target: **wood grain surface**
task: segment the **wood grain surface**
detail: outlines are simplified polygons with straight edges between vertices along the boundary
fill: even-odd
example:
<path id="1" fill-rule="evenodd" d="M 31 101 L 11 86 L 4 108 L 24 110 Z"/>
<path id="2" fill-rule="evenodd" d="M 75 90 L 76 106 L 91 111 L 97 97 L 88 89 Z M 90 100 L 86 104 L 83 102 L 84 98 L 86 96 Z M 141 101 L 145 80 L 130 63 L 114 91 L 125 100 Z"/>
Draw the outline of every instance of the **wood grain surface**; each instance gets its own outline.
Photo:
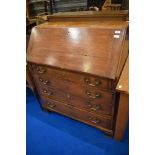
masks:
<path id="1" fill-rule="evenodd" d="M 66 69 L 95 75 L 111 79 L 115 79 L 118 65 L 122 49 L 125 40 L 126 28 L 123 26 L 118 29 L 118 27 L 113 25 L 115 24 L 110 22 L 108 28 L 100 27 L 101 28 L 88 26 L 84 27 L 71 27 L 71 25 L 66 25 L 66 27 L 60 26 L 61 27 L 50 26 L 47 28 L 43 27 L 39 27 L 33 28 L 28 49 L 27 56 L 27 61 L 39 64 L 40 63 L 44 65 L 53 66 L 63 69 Z M 116 34 L 117 31 L 120 34 Z"/>
<path id="2" fill-rule="evenodd" d="M 124 92 L 128 94 L 129 92 L 129 58 L 127 58 L 126 62 L 121 75 L 119 81 L 117 85 L 117 88 L 115 88 L 119 91 Z"/>
<path id="3" fill-rule="evenodd" d="M 100 11 L 85 11 L 69 12 L 65 12 L 61 13 L 63 12 L 56 13 L 52 15 L 48 15 L 48 17 L 47 15 L 48 21 L 53 22 L 62 21 L 66 22 L 64 21 L 89 21 L 87 22 L 98 21 L 96 20 L 100 21 L 113 20 L 113 21 L 120 20 L 125 20 L 123 21 L 127 20 L 129 13 L 129 11 L 127 10 L 104 10 Z"/>
<path id="4" fill-rule="evenodd" d="M 70 105 L 64 104 L 55 100 L 50 99 L 46 98 L 43 97 L 43 106 L 44 106 L 48 109 L 52 111 L 54 111 L 58 112 L 75 119 L 78 120 L 79 120 L 86 123 L 94 126 L 104 131 L 105 130 L 110 131 L 111 127 L 111 119 L 101 116 L 97 116 L 92 113 L 85 111 L 81 109 L 75 108 L 75 107 Z"/>
<path id="5" fill-rule="evenodd" d="M 117 140 L 122 140 L 126 129 L 127 124 L 129 117 L 129 98 L 128 94 L 122 93 L 120 93 L 120 97 L 119 102 L 118 111 L 116 121 L 115 129 L 114 138 Z"/>
<path id="6" fill-rule="evenodd" d="M 117 86 L 116 90 L 118 91 L 120 95 L 119 100 L 118 110 L 117 115 L 115 129 L 114 138 L 118 140 L 122 140 L 124 135 L 125 129 L 126 131 L 126 127 L 129 117 L 129 58 L 127 58 L 126 62 L 121 75 L 118 83 Z"/>

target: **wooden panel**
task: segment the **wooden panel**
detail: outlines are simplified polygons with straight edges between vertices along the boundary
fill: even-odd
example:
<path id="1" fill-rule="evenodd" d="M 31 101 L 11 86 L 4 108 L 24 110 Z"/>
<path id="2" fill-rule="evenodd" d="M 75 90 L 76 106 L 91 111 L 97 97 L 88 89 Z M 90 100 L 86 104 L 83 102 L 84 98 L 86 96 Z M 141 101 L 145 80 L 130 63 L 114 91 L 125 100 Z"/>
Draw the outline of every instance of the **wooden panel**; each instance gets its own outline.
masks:
<path id="1" fill-rule="evenodd" d="M 72 70 L 85 73 L 94 74 L 98 76 L 102 76 L 111 79 L 115 79 L 117 67 L 119 60 L 121 52 L 122 45 L 124 41 L 126 29 L 108 29 L 92 27 L 86 28 L 88 27 L 64 27 L 60 27 L 42 28 L 34 28 L 32 32 L 27 55 L 27 60 L 38 64 L 40 63 L 46 65 L 55 66 L 64 69 Z M 116 30 L 120 32 L 117 36 L 120 38 L 114 38 Z M 30 43 L 33 42 L 33 46 L 32 43 Z"/>
<path id="2" fill-rule="evenodd" d="M 111 10 L 105 10 L 101 11 L 84 11 L 70 12 L 56 13 L 52 15 L 49 15 L 48 17 L 48 21 L 53 22 L 64 21 L 62 22 L 68 21 L 66 22 L 71 21 L 75 22 L 79 21 L 80 22 L 85 21 L 90 22 L 97 21 L 114 20 L 126 20 L 128 16 L 129 12 L 126 10 L 121 10 L 117 11 Z"/>
<path id="3" fill-rule="evenodd" d="M 122 140 L 123 138 L 126 127 L 127 121 L 128 123 L 129 113 L 129 98 L 128 94 L 121 93 L 120 95 L 119 104 L 117 117 L 116 122 L 114 137 L 117 140 Z"/>
<path id="4" fill-rule="evenodd" d="M 118 83 L 117 86 L 116 90 L 120 93 L 119 103 L 117 116 L 116 121 L 115 133 L 114 138 L 118 140 L 121 140 L 123 138 L 126 127 L 129 117 L 129 93 L 128 95 L 129 91 L 129 84 L 128 80 L 129 76 L 128 72 L 129 66 L 129 59 L 127 59 L 127 60 L 124 67 Z"/>
<path id="5" fill-rule="evenodd" d="M 60 102 L 53 100 L 45 98 L 43 98 L 43 107 L 49 110 L 59 112 L 57 113 L 61 113 L 77 120 L 79 120 L 83 122 L 87 122 L 86 123 L 96 127 L 103 130 L 110 129 L 111 129 L 111 120 L 107 118 L 103 117 L 100 117 L 95 115 L 91 113 L 89 113 L 83 110 L 81 110 L 70 105 L 60 103 Z"/>
<path id="6" fill-rule="evenodd" d="M 58 27 L 56 28 L 63 27 L 85 27 L 90 28 L 88 27 L 92 28 L 90 27 L 99 28 L 112 29 L 116 28 L 114 29 L 120 29 L 127 28 L 129 24 L 128 25 L 128 21 L 118 21 L 120 20 L 116 21 L 111 20 L 109 21 L 103 21 L 97 20 L 89 22 L 86 20 L 77 22 L 69 21 L 66 20 L 66 22 L 62 21 L 56 22 L 49 22 L 41 24 L 36 27 L 41 28 L 47 28 Z"/>
<path id="7" fill-rule="evenodd" d="M 116 72 L 116 77 L 119 78 L 119 76 L 120 76 L 126 61 L 128 57 L 129 47 L 129 42 L 128 37 L 127 37 L 124 43 L 121 56 L 120 55 L 120 60 L 118 65 L 117 74 Z"/>
<path id="8" fill-rule="evenodd" d="M 124 92 L 128 94 L 129 92 L 129 58 L 127 58 L 126 62 L 121 75 L 118 83 L 116 89 L 118 91 Z"/>

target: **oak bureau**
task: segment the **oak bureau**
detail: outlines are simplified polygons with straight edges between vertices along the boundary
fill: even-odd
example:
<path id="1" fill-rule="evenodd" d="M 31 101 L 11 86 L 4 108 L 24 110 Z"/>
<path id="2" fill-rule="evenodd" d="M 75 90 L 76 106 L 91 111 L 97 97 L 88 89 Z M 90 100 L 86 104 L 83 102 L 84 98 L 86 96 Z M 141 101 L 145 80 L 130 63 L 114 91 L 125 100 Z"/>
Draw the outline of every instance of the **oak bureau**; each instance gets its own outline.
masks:
<path id="1" fill-rule="evenodd" d="M 27 54 L 27 63 L 37 91 L 38 92 L 42 108 L 48 111 L 53 111 L 93 126 L 103 131 L 108 135 L 113 136 L 115 131 L 115 125 L 117 114 L 118 101 L 118 96 L 116 91 L 116 87 L 128 54 L 128 49 L 125 48 L 126 40 L 126 32 L 128 27 L 128 23 L 124 21 L 104 21 L 100 22 L 96 21 L 89 22 L 85 21 L 80 22 L 80 21 L 75 22 L 67 21 L 63 22 L 59 21 L 60 22 L 48 22 L 38 26 L 34 27 L 31 33 Z"/>

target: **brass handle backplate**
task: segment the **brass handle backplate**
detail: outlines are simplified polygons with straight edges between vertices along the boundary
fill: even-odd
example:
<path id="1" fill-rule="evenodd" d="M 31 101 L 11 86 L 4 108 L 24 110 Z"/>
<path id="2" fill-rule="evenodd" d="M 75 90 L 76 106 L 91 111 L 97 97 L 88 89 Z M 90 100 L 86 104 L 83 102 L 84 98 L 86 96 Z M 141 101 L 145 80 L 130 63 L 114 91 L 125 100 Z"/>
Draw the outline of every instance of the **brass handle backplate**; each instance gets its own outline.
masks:
<path id="1" fill-rule="evenodd" d="M 89 78 L 84 78 L 84 82 L 90 86 L 96 87 L 97 86 L 101 85 L 101 81 L 100 81 L 96 79 L 94 83 L 93 84 Z"/>
<path id="2" fill-rule="evenodd" d="M 44 94 L 49 95 L 47 96 L 53 95 L 53 92 L 48 91 L 44 89 L 43 92 Z"/>
<path id="3" fill-rule="evenodd" d="M 46 80 L 42 83 L 45 85 L 46 85 L 50 82 L 47 80 Z"/>
<path id="4" fill-rule="evenodd" d="M 91 110 L 96 111 L 101 109 L 103 108 L 99 105 L 94 106 L 94 105 L 88 102 L 86 103 L 87 107 L 89 107 Z"/>
<path id="5" fill-rule="evenodd" d="M 101 120 L 97 118 L 94 118 L 90 116 L 88 118 L 92 123 L 97 124 L 101 123 Z"/>
<path id="6" fill-rule="evenodd" d="M 56 107 L 57 106 L 53 103 L 49 102 L 47 102 L 47 105 L 52 108 Z"/>
<path id="7" fill-rule="evenodd" d="M 90 103 L 88 102 L 86 103 L 87 107 L 92 108 L 93 105 Z"/>
<path id="8" fill-rule="evenodd" d="M 39 81 L 43 83 L 45 85 L 46 85 L 50 82 L 48 80 L 44 80 L 43 78 L 39 78 Z"/>
<path id="9" fill-rule="evenodd" d="M 42 74 L 46 72 L 46 69 L 42 68 L 44 67 L 36 66 L 35 68 L 37 72 L 38 73 Z"/>
<path id="10" fill-rule="evenodd" d="M 101 106 L 100 105 L 96 105 L 96 106 L 91 108 L 91 110 L 96 111 L 101 109 Z"/>
<path id="11" fill-rule="evenodd" d="M 95 98 L 100 98 L 102 95 L 99 93 L 94 94 L 96 95 L 91 95 L 93 94 L 89 91 L 86 91 L 86 95 L 90 98 L 97 99 Z"/>

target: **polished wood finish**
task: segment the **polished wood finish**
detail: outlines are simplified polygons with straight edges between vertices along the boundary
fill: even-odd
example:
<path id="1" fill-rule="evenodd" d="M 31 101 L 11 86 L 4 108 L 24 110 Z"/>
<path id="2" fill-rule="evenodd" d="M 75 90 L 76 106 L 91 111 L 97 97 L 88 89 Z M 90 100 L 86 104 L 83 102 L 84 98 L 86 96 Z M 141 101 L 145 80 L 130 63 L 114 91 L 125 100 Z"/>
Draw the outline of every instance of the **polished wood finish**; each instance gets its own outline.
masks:
<path id="1" fill-rule="evenodd" d="M 58 84 L 59 84 L 63 81 L 70 82 L 70 84 L 74 84 L 82 86 L 89 86 L 97 88 L 101 90 L 107 90 L 112 89 L 112 80 L 104 78 L 102 78 L 95 76 L 90 76 L 87 74 L 82 74 L 80 73 L 76 74 L 76 72 L 73 72 L 62 69 L 48 67 L 46 66 L 41 66 L 33 64 L 31 65 L 33 70 L 33 71 L 37 77 L 35 78 L 40 78 L 40 79 L 35 79 L 37 80 L 37 81 L 43 78 L 43 82 L 42 83 L 46 82 L 44 81 L 50 81 L 46 84 L 49 85 L 53 85 L 55 81 L 56 85 L 57 83 L 56 79 L 60 79 Z"/>
<path id="2" fill-rule="evenodd" d="M 113 116 L 113 112 L 114 102 L 113 104 L 114 97 L 114 93 L 105 91 L 101 91 L 93 87 L 92 89 L 90 86 L 84 86 L 73 83 L 59 79 L 54 80 L 53 77 L 51 81 L 49 80 L 45 80 L 42 77 L 34 75 L 33 77 L 34 77 L 38 90 L 40 94 L 48 97 L 62 102 L 66 102 L 71 105 L 73 105 L 78 108 L 79 107 L 88 111 L 101 115 L 105 114 L 106 115 Z M 99 95 L 98 97 L 95 95 Z M 88 94 L 91 93 L 93 94 Z"/>
<path id="3" fill-rule="evenodd" d="M 124 45 L 126 30 L 127 27 L 124 27 L 124 22 L 122 27 L 118 28 L 112 24 L 113 28 L 111 28 L 110 22 L 108 28 L 103 28 L 101 23 L 99 28 L 97 25 L 91 27 L 86 24 L 85 27 L 70 27 L 70 25 L 56 27 L 51 25 L 49 28 L 37 27 L 33 28 L 30 40 L 30 44 L 28 50 L 27 60 L 34 63 L 57 67 L 62 69 L 66 69 L 90 74 L 99 76 L 115 80 L 116 76 L 117 66 L 120 59 L 120 55 L 122 51 L 122 46 Z M 116 30 L 120 32 L 120 34 L 115 34 Z M 117 36 L 120 38 L 115 38 Z M 30 45 L 33 43 L 33 46 Z"/>
<path id="4" fill-rule="evenodd" d="M 121 76 L 117 85 L 116 89 L 119 93 L 120 95 L 119 99 L 119 103 L 117 115 L 115 130 L 114 137 L 115 139 L 120 140 L 123 138 L 126 127 L 126 125 L 129 119 L 129 80 L 128 82 L 129 78 L 129 60 L 127 57 L 127 60 L 123 69 Z"/>
<path id="5" fill-rule="evenodd" d="M 38 92 L 41 99 L 43 108 L 50 111 L 54 111 L 65 115 L 77 120 L 84 122 L 100 129 L 109 135 L 113 136 L 115 126 L 115 111 L 117 103 L 115 102 L 116 94 L 116 84 L 118 81 L 126 59 L 126 50 L 124 50 L 126 34 L 126 31 L 128 27 L 128 23 L 123 21 L 104 21 L 100 22 L 98 21 L 86 22 L 88 21 L 66 22 L 60 21 L 55 23 L 53 22 L 43 24 L 33 28 L 31 35 L 27 53 L 27 62 Z"/>
<path id="6" fill-rule="evenodd" d="M 73 106 L 66 103 L 67 104 L 61 104 L 63 103 L 54 100 L 48 99 L 43 97 L 43 107 L 46 108 L 51 111 L 55 111 L 70 117 L 74 119 L 79 120 L 85 123 L 96 127 L 97 128 L 102 129 L 100 130 L 105 130 L 107 132 L 112 133 L 111 127 L 112 129 L 111 119 L 105 117 L 97 116 L 91 113 L 89 113 L 81 109 L 76 108 Z"/>
<path id="7" fill-rule="evenodd" d="M 97 21 L 99 20 L 95 21 L 89 21 L 85 20 L 80 22 L 80 21 L 75 22 L 71 21 L 65 22 L 62 20 L 61 20 L 57 22 L 49 22 L 39 25 L 38 24 L 38 28 L 52 28 L 50 27 L 54 28 L 52 27 L 58 28 L 62 27 L 64 28 L 68 27 L 83 28 L 81 27 L 87 28 L 85 27 L 92 28 L 96 28 L 94 27 L 98 28 L 111 29 L 115 28 L 116 29 L 120 29 L 125 28 L 125 30 L 128 26 L 128 21 L 110 21 L 112 20 L 108 21 Z"/>
<path id="8" fill-rule="evenodd" d="M 116 86 L 117 91 L 123 92 L 127 94 L 129 94 L 129 58 L 127 58 L 126 62 L 124 67 L 120 78 L 118 82 L 117 87 Z"/>
<path id="9" fill-rule="evenodd" d="M 127 35 L 125 41 L 122 51 L 121 56 L 119 63 L 120 68 L 119 66 L 116 74 L 117 78 L 119 78 L 120 74 L 122 77 L 121 73 L 125 63 L 128 56 L 129 50 L 129 40 Z"/>
<path id="10" fill-rule="evenodd" d="M 50 92 L 53 92 L 53 96 L 54 94 L 54 90 L 58 90 L 63 92 L 64 94 L 66 91 L 66 94 L 70 94 L 70 96 L 77 96 L 75 95 L 79 96 L 85 100 L 95 101 L 97 103 L 102 104 L 104 99 L 107 104 L 112 104 L 113 99 L 112 101 L 113 93 L 111 92 L 103 91 L 97 90 L 99 89 L 92 88 L 85 86 L 87 87 L 81 87 L 77 85 L 72 85 L 71 83 L 67 83 L 63 81 L 60 83 L 64 83 L 61 85 L 62 84 L 58 84 L 56 87 L 56 84 L 53 84 L 52 87 L 44 86 L 46 85 L 42 86 L 38 84 L 37 83 L 38 87 L 38 88 L 41 92 L 44 88 L 45 89 Z M 59 82 L 61 81 L 56 81 Z"/>
<path id="11" fill-rule="evenodd" d="M 117 140 L 122 140 L 125 132 L 126 127 L 129 117 L 129 98 L 128 94 L 121 93 L 120 95 L 119 104 L 117 117 L 116 122 L 114 137 Z"/>
<path id="12" fill-rule="evenodd" d="M 56 13 L 52 15 L 48 15 L 48 21 L 51 22 L 59 22 L 63 20 L 63 22 L 67 22 L 70 21 L 74 22 L 81 21 L 79 22 L 85 21 L 89 22 L 96 21 L 119 21 L 123 20 L 121 21 L 126 21 L 128 17 L 129 13 L 128 10 L 104 10 L 102 11 L 86 11 L 70 12 L 60 13 Z"/>

